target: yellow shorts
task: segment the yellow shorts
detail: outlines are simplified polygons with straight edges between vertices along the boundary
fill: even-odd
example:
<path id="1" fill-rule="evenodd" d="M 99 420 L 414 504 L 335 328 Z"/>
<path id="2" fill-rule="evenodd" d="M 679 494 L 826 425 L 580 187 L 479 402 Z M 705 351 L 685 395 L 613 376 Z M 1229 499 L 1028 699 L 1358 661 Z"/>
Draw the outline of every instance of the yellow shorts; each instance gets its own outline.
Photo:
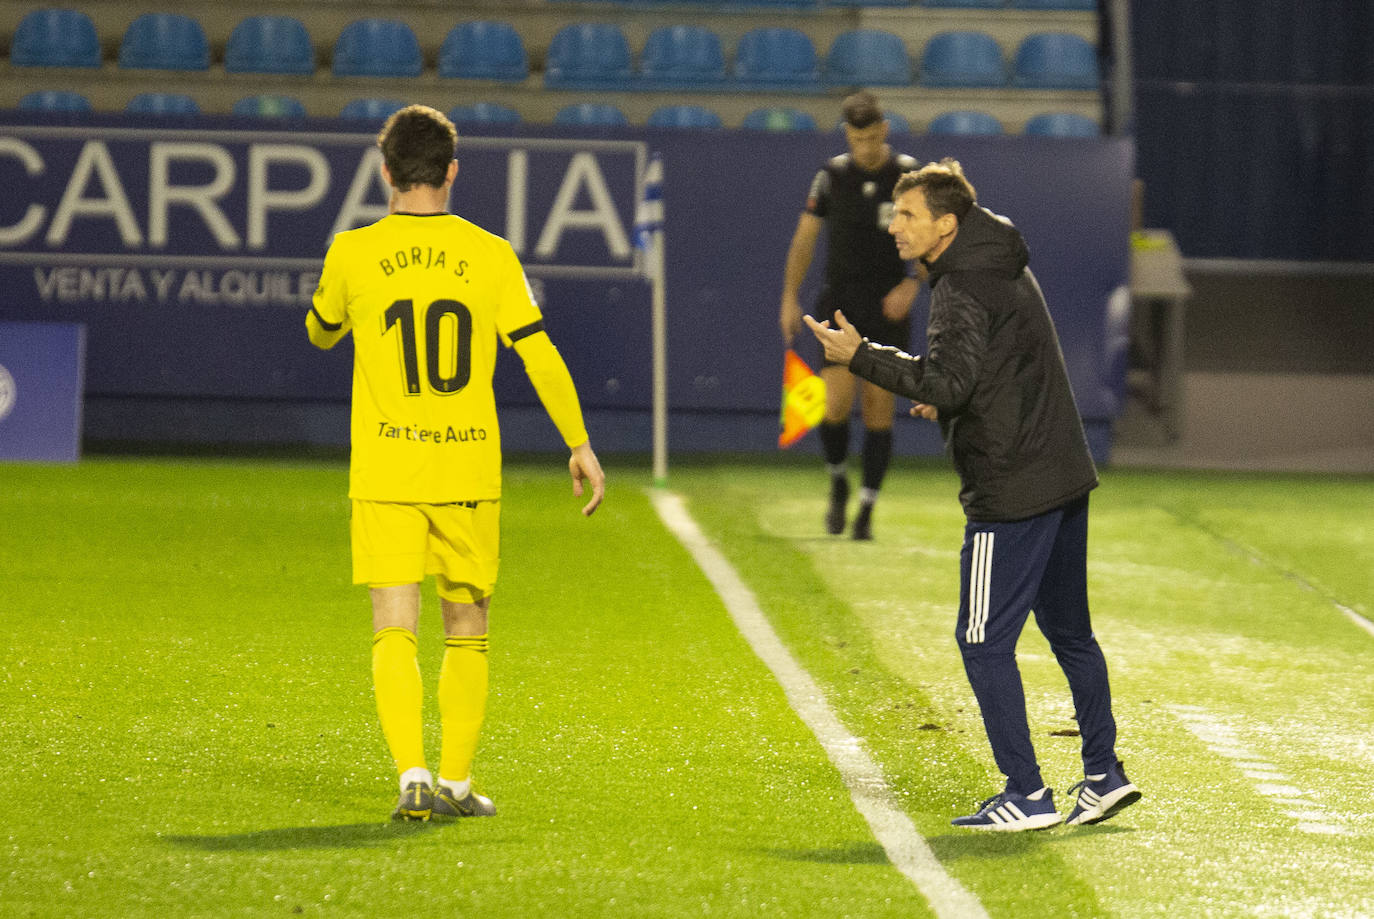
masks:
<path id="1" fill-rule="evenodd" d="M 441 504 L 414 504 L 353 500 L 350 526 L 354 583 L 378 587 L 421 582 L 426 574 L 435 574 L 439 595 L 454 602 L 475 603 L 493 592 L 499 565 L 499 500 Z"/>

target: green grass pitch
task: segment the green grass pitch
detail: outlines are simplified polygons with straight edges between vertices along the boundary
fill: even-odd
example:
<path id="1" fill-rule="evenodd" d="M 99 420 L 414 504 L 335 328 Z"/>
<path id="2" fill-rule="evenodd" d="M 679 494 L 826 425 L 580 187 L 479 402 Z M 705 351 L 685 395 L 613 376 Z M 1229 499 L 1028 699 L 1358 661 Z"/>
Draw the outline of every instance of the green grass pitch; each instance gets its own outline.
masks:
<path id="1" fill-rule="evenodd" d="M 824 752 L 736 629 L 709 584 L 653 513 L 647 468 L 610 461 L 607 504 L 584 521 L 557 458 L 508 464 L 501 581 L 492 611 L 492 697 L 476 777 L 501 814 L 448 826 L 389 824 L 395 781 L 375 719 L 368 673 L 370 627 L 365 591 L 349 584 L 344 463 L 91 458 L 72 468 L 0 464 L 0 620 L 7 638 L 0 678 L 0 914 L 7 917 L 338 916 L 918 917 L 936 914 L 918 890 L 889 863 Z M 1094 499 L 1089 563 L 1095 622 L 1112 671 L 1122 757 L 1146 798 L 1110 823 L 1021 834 L 970 835 L 947 825 L 999 785 L 952 637 L 961 524 L 954 478 L 942 464 L 897 463 L 883 492 L 872 545 L 821 536 L 823 475 L 815 461 L 684 463 L 669 483 L 749 586 L 788 647 L 881 767 L 895 796 L 942 864 L 995 917 L 1374 917 L 1374 637 L 1350 615 L 1374 617 L 1374 482 L 1369 479 L 1108 472 Z M 1048 781 L 1061 793 L 1079 776 L 1069 694 L 1041 636 L 1029 626 L 1019 648 L 1033 731 Z M 420 656 L 431 698 L 441 646 L 437 610 L 427 585 Z"/>

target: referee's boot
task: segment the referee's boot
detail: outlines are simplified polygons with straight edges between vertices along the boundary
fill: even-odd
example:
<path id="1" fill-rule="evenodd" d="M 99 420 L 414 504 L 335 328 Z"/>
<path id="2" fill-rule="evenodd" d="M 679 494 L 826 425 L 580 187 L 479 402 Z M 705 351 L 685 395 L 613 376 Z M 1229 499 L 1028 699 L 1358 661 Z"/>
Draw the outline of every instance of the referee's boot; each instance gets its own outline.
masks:
<path id="1" fill-rule="evenodd" d="M 846 475 L 831 475 L 830 501 L 825 520 L 827 532 L 832 535 L 839 535 L 844 531 L 846 519 L 846 506 L 850 490 Z"/>
<path id="2" fill-rule="evenodd" d="M 873 502 L 860 503 L 860 505 L 852 526 L 851 535 L 854 540 L 869 541 L 873 540 L 872 527 L 872 516 Z"/>

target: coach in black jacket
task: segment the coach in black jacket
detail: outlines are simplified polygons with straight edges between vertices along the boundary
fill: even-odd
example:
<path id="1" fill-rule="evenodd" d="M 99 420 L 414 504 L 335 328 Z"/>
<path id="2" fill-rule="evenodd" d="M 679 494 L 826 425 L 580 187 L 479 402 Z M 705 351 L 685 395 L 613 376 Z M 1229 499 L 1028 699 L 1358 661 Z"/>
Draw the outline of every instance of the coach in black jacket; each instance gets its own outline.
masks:
<path id="1" fill-rule="evenodd" d="M 938 421 L 962 484 L 960 495 L 967 519 L 961 562 L 961 596 L 956 635 L 997 764 L 1008 780 L 1004 791 L 986 800 L 975 814 L 953 820 L 955 825 L 978 829 L 1018 830 L 1048 827 L 1062 820 L 1044 783 L 1030 738 L 1015 646 L 1032 609 L 1070 683 L 1082 739 L 1085 779 L 1068 792 L 1078 796 L 1067 822 L 1080 825 L 1106 819 L 1141 797 L 1115 754 L 1116 733 L 1105 661 L 1091 628 L 1086 587 L 1088 493 L 1098 484 L 1053 324 L 1038 284 L 1029 268 L 1026 243 L 1012 224 L 982 208 L 957 162 L 947 160 L 904 175 L 895 186 L 891 232 L 904 259 L 920 259 L 929 271 L 932 295 L 927 354 L 922 358 L 864 340 L 841 313 L 823 324 L 806 317 L 831 361 L 846 363 L 853 374 L 917 402 L 911 413 Z"/>

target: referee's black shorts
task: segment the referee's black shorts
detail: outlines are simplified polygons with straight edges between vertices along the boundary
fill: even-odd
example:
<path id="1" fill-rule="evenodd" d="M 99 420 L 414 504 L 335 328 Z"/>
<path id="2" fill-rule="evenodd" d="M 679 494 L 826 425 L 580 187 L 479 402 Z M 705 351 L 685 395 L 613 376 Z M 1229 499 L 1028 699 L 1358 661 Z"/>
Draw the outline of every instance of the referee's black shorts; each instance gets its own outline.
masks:
<path id="1" fill-rule="evenodd" d="M 839 309 L 863 337 L 873 342 L 907 350 L 910 345 L 911 326 L 910 315 L 899 321 L 888 320 L 882 313 L 882 298 L 891 290 L 891 286 L 878 289 L 871 286 L 847 285 L 826 285 L 822 290 L 815 304 L 814 314 L 818 320 L 833 319 L 834 312 Z"/>

